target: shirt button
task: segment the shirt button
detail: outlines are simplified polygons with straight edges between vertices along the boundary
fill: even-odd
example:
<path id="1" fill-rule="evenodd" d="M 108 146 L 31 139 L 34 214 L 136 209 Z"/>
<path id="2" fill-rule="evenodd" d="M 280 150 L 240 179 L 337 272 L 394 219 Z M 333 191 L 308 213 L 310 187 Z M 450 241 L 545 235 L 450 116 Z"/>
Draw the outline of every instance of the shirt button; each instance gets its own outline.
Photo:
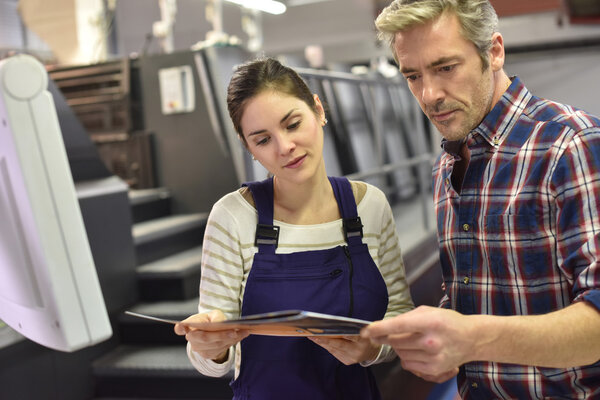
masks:
<path id="1" fill-rule="evenodd" d="M 467 223 L 463 224 L 462 228 L 464 229 L 462 230 L 466 232 L 470 230 L 470 228 L 469 224 L 465 224 Z"/>
<path id="2" fill-rule="evenodd" d="M 497 146 L 499 143 L 499 139 L 496 137 L 494 137 L 493 140 L 493 144 Z"/>
<path id="3" fill-rule="evenodd" d="M 472 388 L 476 389 L 478 388 L 478 384 L 476 382 L 472 382 L 471 385 Z"/>
<path id="4" fill-rule="evenodd" d="M 466 275 L 463 279 L 463 283 L 466 285 L 469 284 L 470 280 L 471 279 L 467 276 Z"/>
<path id="5" fill-rule="evenodd" d="M 450 179 L 449 178 L 445 178 L 445 184 L 448 185 L 450 184 Z"/>

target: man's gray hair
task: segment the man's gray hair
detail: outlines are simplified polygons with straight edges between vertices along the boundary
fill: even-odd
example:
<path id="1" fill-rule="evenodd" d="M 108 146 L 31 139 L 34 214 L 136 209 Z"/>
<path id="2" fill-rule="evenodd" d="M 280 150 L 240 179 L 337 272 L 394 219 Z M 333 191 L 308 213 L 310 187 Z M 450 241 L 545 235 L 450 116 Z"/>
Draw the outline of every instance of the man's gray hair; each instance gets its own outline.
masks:
<path id="1" fill-rule="evenodd" d="M 461 32 L 464 38 L 470 41 L 475 45 L 482 60 L 484 70 L 489 66 L 488 52 L 492 46 L 491 36 L 497 31 L 498 19 L 496 12 L 488 0 L 395 0 L 386 7 L 376 19 L 375 24 L 378 30 L 378 37 L 389 44 L 393 53 L 396 33 L 404 31 L 436 19 L 446 12 L 455 14 L 458 18 L 461 28 Z"/>

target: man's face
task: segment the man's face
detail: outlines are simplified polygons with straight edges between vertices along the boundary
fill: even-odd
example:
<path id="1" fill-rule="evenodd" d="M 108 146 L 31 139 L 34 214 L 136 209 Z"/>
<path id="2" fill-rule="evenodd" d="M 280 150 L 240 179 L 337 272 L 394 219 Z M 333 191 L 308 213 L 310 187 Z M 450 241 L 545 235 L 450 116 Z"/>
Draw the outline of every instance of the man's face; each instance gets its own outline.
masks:
<path id="1" fill-rule="evenodd" d="M 474 44 L 463 37 L 460 32 L 460 26 L 457 16 L 448 13 L 426 24 L 417 26 L 403 32 L 398 32 L 395 37 L 394 50 L 402 73 L 407 80 L 409 88 L 428 117 L 446 140 L 458 140 L 463 138 L 480 123 L 491 108 L 494 91 L 494 84 L 492 68 L 482 69 L 482 62 Z"/>

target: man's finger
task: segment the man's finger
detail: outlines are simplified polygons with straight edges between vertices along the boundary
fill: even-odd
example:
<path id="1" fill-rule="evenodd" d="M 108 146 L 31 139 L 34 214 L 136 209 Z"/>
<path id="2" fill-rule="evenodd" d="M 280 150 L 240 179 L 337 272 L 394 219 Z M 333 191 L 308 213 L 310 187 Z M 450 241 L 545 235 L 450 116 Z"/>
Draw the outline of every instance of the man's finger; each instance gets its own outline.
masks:
<path id="1" fill-rule="evenodd" d="M 378 344 L 386 344 L 390 345 L 395 348 L 403 349 L 407 349 L 422 348 L 420 340 L 422 337 L 422 335 L 418 333 L 403 333 L 401 334 L 394 334 L 378 337 L 374 337 L 370 338 L 371 342 Z"/>
<path id="2" fill-rule="evenodd" d="M 370 324 L 361 330 L 361 336 L 368 338 L 380 337 L 392 334 L 409 333 L 418 332 L 410 318 L 402 318 L 406 316 L 405 314 L 391 318 L 374 322 Z"/>
<path id="3" fill-rule="evenodd" d="M 440 312 L 444 312 L 440 309 L 426 306 L 421 306 L 413 310 L 397 316 L 379 321 L 373 322 L 361 330 L 362 337 L 378 337 L 392 334 L 425 332 L 431 329 L 432 323 L 432 316 Z"/>
<path id="4" fill-rule="evenodd" d="M 403 350 L 397 351 L 399 350 L 394 349 L 398 355 L 401 360 L 410 361 L 416 361 L 426 363 L 432 361 L 431 356 L 423 351 L 419 350 Z"/>

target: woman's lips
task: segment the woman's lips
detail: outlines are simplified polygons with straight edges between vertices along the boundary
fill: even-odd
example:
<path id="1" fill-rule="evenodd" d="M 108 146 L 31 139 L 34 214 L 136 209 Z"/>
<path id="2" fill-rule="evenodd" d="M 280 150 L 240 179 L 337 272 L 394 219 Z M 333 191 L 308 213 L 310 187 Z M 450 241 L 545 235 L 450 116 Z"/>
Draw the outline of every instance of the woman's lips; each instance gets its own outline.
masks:
<path id="1" fill-rule="evenodd" d="M 292 160 L 292 161 L 285 165 L 285 168 L 292 168 L 292 169 L 300 167 L 303 163 L 306 156 L 307 155 L 303 155 Z"/>

